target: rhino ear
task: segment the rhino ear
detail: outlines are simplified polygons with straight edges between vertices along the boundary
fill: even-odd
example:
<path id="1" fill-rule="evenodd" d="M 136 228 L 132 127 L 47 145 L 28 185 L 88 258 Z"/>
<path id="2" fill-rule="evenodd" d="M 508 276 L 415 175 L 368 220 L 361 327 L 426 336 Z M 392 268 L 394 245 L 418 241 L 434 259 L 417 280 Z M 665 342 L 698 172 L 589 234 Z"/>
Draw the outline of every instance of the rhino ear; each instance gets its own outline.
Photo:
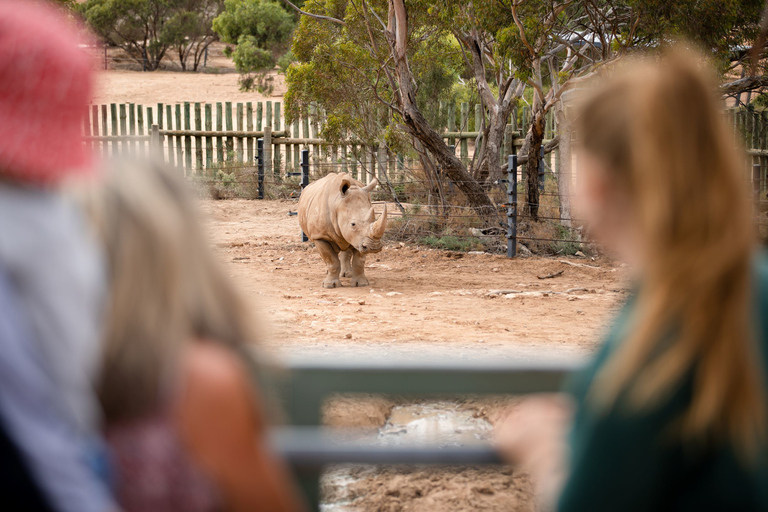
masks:
<path id="1" fill-rule="evenodd" d="M 351 185 L 351 181 L 347 178 L 343 178 L 340 184 L 340 192 L 342 196 L 346 195 Z"/>

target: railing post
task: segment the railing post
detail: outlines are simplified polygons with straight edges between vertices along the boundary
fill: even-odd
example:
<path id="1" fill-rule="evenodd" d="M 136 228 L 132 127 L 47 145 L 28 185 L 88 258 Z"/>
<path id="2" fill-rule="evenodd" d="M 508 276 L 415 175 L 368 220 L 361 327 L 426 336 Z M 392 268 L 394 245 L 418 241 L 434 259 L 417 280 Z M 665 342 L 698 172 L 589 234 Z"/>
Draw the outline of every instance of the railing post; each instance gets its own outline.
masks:
<path id="1" fill-rule="evenodd" d="M 507 215 L 508 219 L 507 246 L 507 257 L 512 258 L 516 256 L 517 234 L 517 155 L 509 155 L 507 167 Z"/>
<path id="2" fill-rule="evenodd" d="M 544 192 L 545 188 L 545 168 L 543 154 L 540 153 L 540 156 L 538 170 L 538 184 L 540 192 Z M 543 151 L 543 147 L 542 145 L 541 151 Z"/>
<path id="3" fill-rule="evenodd" d="M 264 139 L 260 137 L 257 141 L 257 157 L 258 189 L 258 199 L 264 199 L 264 173 L 265 175 L 264 166 Z"/>
<path id="4" fill-rule="evenodd" d="M 301 153 L 301 188 L 302 192 L 309 184 L 309 149 L 304 149 Z M 301 241 L 303 242 L 307 242 L 308 238 L 302 230 Z"/>

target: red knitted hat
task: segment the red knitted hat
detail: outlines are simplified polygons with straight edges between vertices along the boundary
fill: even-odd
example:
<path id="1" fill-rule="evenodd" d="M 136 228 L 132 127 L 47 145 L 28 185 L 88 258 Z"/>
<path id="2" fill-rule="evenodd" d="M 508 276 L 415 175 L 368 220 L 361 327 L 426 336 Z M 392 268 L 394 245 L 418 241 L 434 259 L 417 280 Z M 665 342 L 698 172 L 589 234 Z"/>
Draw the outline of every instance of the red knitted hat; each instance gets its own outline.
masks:
<path id="1" fill-rule="evenodd" d="M 0 174 L 14 180 L 41 185 L 54 185 L 69 176 L 90 171 L 90 152 L 85 146 L 83 136 L 83 117 L 87 111 L 93 85 L 92 61 L 85 49 L 79 45 L 83 39 L 74 26 L 53 8 L 34 1 L 2 0 L 0 4 Z"/>

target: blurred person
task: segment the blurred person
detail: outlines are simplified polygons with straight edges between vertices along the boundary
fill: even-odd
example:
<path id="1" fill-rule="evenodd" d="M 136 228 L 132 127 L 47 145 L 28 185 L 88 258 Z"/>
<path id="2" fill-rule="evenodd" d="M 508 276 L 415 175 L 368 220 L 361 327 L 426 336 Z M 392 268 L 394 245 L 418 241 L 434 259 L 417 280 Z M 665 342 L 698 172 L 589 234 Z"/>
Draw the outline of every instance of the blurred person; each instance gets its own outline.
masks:
<path id="1" fill-rule="evenodd" d="M 106 182 L 86 193 L 84 199 L 104 244 L 108 260 L 111 297 L 106 321 L 103 371 L 98 388 L 106 419 L 106 436 L 115 457 L 118 502 L 127 512 L 178 510 L 288 511 L 301 509 L 286 468 L 270 451 L 266 439 L 266 420 L 256 381 L 256 369 L 249 345 L 254 340 L 249 315 L 239 294 L 215 259 L 198 220 L 197 206 L 183 177 L 150 163 L 121 163 L 107 175 Z"/>
<path id="2" fill-rule="evenodd" d="M 753 212 L 748 197 L 744 163 L 726 126 L 713 78 L 702 57 L 677 47 L 658 60 L 632 60 L 583 102 L 575 123 L 579 137 L 577 195 L 580 216 L 594 239 L 634 269 L 634 292 L 614 322 L 606 340 L 590 364 L 571 382 L 571 396 L 534 397 L 501 423 L 496 432 L 499 449 L 511 461 L 528 468 L 539 484 L 543 502 L 560 510 L 768 510 L 768 476 L 766 371 L 768 358 L 768 259 L 756 249 Z"/>
<path id="3" fill-rule="evenodd" d="M 79 31 L 53 8 L 33 1 L 6 0 L 0 3 L 0 440 L 0 496 L 13 510 L 104 511 L 116 509 L 108 489 L 106 456 L 99 434 L 99 409 L 92 382 L 98 370 L 100 317 L 105 291 L 103 260 L 80 212 L 58 192 L 64 181 L 93 173 L 82 136 L 82 122 L 91 94 L 93 78 L 90 58 L 80 47 Z"/>

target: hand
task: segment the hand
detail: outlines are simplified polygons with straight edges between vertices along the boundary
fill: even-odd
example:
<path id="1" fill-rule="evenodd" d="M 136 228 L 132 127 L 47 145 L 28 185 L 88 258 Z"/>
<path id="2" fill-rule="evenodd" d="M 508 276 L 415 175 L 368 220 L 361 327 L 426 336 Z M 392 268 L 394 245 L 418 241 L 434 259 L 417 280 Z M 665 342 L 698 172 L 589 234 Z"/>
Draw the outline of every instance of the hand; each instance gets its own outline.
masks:
<path id="1" fill-rule="evenodd" d="M 535 484 L 540 499 L 544 504 L 553 505 L 567 474 L 567 435 L 571 422 L 574 408 L 570 398 L 562 394 L 542 394 L 527 398 L 511 411 L 509 415 L 497 424 L 494 434 L 495 443 L 500 453 L 506 460 L 529 473 Z"/>

